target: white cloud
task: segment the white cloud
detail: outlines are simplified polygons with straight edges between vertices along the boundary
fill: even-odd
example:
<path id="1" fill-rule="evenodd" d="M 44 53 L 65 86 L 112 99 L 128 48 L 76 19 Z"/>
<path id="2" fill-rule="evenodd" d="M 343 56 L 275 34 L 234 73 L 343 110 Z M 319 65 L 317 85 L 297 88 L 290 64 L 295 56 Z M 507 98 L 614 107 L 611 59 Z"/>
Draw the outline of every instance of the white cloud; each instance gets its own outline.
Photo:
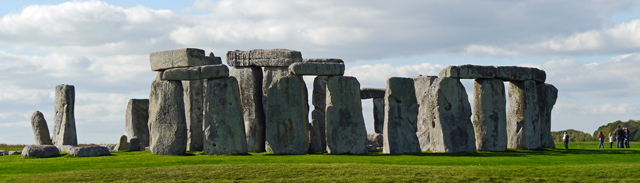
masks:
<path id="1" fill-rule="evenodd" d="M 622 103 L 620 104 L 614 104 L 594 105 L 584 106 L 580 108 L 580 112 L 583 114 L 587 114 L 592 115 L 594 114 L 599 115 L 597 114 L 604 115 L 609 115 L 630 114 L 636 114 L 640 108 L 636 105 L 628 103 Z"/>

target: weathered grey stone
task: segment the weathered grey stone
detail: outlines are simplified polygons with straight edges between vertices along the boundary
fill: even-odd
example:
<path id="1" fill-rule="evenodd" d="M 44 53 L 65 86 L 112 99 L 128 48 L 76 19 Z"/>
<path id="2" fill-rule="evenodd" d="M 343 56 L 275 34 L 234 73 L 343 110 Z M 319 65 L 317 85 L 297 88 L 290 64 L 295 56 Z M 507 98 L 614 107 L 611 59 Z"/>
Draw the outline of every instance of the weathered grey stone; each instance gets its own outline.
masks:
<path id="1" fill-rule="evenodd" d="M 128 150 L 131 151 L 138 151 L 142 150 L 141 143 L 138 137 L 137 136 L 133 136 L 135 137 L 128 138 L 128 143 L 129 145 Z"/>
<path id="2" fill-rule="evenodd" d="M 374 131 L 377 133 L 383 133 L 384 126 L 384 122 L 385 110 L 384 112 L 385 106 L 385 99 L 383 98 L 375 98 L 371 100 L 373 101 L 373 111 L 374 127 Z"/>
<path id="3" fill-rule="evenodd" d="M 416 134 L 420 143 L 421 151 L 429 151 L 431 146 L 429 133 L 431 126 L 430 121 L 428 118 L 428 111 L 433 110 L 429 106 L 429 89 L 431 85 L 438 77 L 436 76 L 417 76 L 419 77 L 413 78 L 414 82 L 415 91 L 417 102 L 419 107 L 417 119 L 417 130 Z"/>
<path id="4" fill-rule="evenodd" d="M 206 92 L 204 126 L 204 145 L 203 154 L 232 154 L 247 154 L 247 144 L 244 125 L 242 106 L 240 96 L 240 92 L 237 79 L 233 76 L 228 78 L 214 79 L 208 80 Z"/>
<path id="5" fill-rule="evenodd" d="M 110 150 L 108 151 L 114 151 L 115 148 L 117 144 L 102 144 L 99 146 L 106 147 L 108 149 Z"/>
<path id="6" fill-rule="evenodd" d="M 140 142 L 140 146 L 143 148 L 149 145 L 149 130 L 148 126 L 149 116 L 149 99 L 129 99 L 126 111 L 125 128 L 125 135 L 130 139 L 134 137 L 138 138 Z M 129 143 L 131 142 L 129 139 Z"/>
<path id="7" fill-rule="evenodd" d="M 105 156 L 110 155 L 110 152 L 108 148 L 100 146 L 90 146 L 86 147 L 72 147 L 68 153 L 75 157 L 88 157 Z"/>
<path id="8" fill-rule="evenodd" d="M 490 79 L 495 78 L 497 71 L 496 67 L 492 66 L 469 65 L 453 65 L 445 68 L 441 71 L 439 75 L 441 78 L 448 77 L 455 78 L 470 79 L 481 78 Z"/>
<path id="9" fill-rule="evenodd" d="M 544 83 L 537 83 L 537 88 L 539 100 L 539 105 L 540 109 L 539 110 L 540 114 L 539 118 L 540 122 L 540 138 L 542 148 L 555 148 L 555 144 L 553 138 L 551 134 L 551 113 L 554 105 L 555 105 L 558 95 L 558 91 L 556 87 L 550 84 Z"/>
<path id="10" fill-rule="evenodd" d="M 474 129 L 470 118 L 472 114 L 470 105 L 466 91 L 459 79 L 453 78 L 437 78 L 430 87 L 429 106 L 430 111 L 427 115 L 427 119 L 433 119 L 426 124 L 432 123 L 429 134 L 430 134 L 431 152 L 448 152 L 452 153 L 461 152 L 476 152 L 476 147 Z"/>
<path id="11" fill-rule="evenodd" d="M 362 108 L 360 96 L 360 85 L 358 81 L 355 77 L 336 76 L 330 76 L 327 81 L 326 104 L 326 130 L 327 152 L 331 154 L 366 154 L 366 144 L 367 134 L 362 113 Z"/>
<path id="12" fill-rule="evenodd" d="M 234 77 L 238 80 L 241 101 L 243 113 L 247 145 L 249 150 L 261 152 L 265 152 L 265 119 L 263 110 L 262 95 L 263 95 L 262 88 L 262 68 L 258 67 L 235 67 L 230 71 L 230 75 Z"/>
<path id="13" fill-rule="evenodd" d="M 166 81 L 160 79 L 162 73 L 159 73 L 155 80 L 152 82 L 149 100 L 149 127 L 151 140 L 150 147 L 152 153 L 158 155 L 180 155 L 185 154 L 187 141 L 187 130 L 184 105 L 182 83 L 179 81 Z"/>
<path id="14" fill-rule="evenodd" d="M 166 69 L 182 67 L 186 67 L 199 66 L 205 64 L 205 54 L 204 50 L 193 48 L 181 48 L 183 49 L 170 50 L 155 52 L 150 54 L 150 60 L 151 70 L 156 71 L 161 71 Z"/>
<path id="15" fill-rule="evenodd" d="M 506 151 L 508 141 L 506 129 L 506 98 L 504 84 L 502 80 L 498 79 L 476 79 L 474 83 L 474 100 L 472 122 L 473 122 L 476 144 L 477 151 Z"/>
<path id="16" fill-rule="evenodd" d="M 162 79 L 165 80 L 196 80 L 207 79 L 224 78 L 229 76 L 229 70 L 227 66 L 223 65 L 206 65 L 204 66 L 198 66 L 190 67 L 176 68 L 168 69 L 163 72 Z"/>
<path id="17" fill-rule="evenodd" d="M 499 66 L 495 68 L 497 68 L 497 72 L 496 73 L 495 78 L 504 80 L 509 81 L 518 81 L 533 80 L 537 82 L 544 82 L 546 79 L 546 74 L 544 71 L 537 68 L 526 67 L 512 66 Z"/>
<path id="18" fill-rule="evenodd" d="M 381 152 L 383 149 L 383 141 L 384 141 L 382 133 L 370 133 L 368 134 L 367 135 L 367 150 L 370 152 Z"/>
<path id="19" fill-rule="evenodd" d="M 385 96 L 386 89 L 382 88 L 362 88 L 360 91 L 360 93 L 361 99 L 380 98 L 384 98 Z"/>
<path id="20" fill-rule="evenodd" d="M 8 151 L 8 155 L 21 155 L 22 152 L 20 151 Z"/>
<path id="21" fill-rule="evenodd" d="M 541 148 L 540 137 L 540 123 L 539 116 L 540 118 L 538 96 L 536 86 L 536 82 L 532 80 L 527 80 L 525 81 L 519 81 L 511 82 L 508 90 L 509 96 L 509 109 L 507 121 L 508 148 L 529 149 Z"/>
<path id="22" fill-rule="evenodd" d="M 60 146 L 57 146 L 58 150 L 62 153 L 63 152 L 70 153 L 73 148 L 77 147 L 78 146 L 68 145 L 64 145 Z"/>
<path id="23" fill-rule="evenodd" d="M 119 142 L 118 143 L 115 148 L 116 151 L 119 151 L 128 150 L 128 140 L 126 135 L 122 135 L 120 138 Z"/>
<path id="24" fill-rule="evenodd" d="M 275 154 L 305 154 L 308 152 L 309 140 L 307 125 L 308 121 L 308 107 L 307 88 L 301 76 L 288 76 L 276 80 L 269 88 L 268 92 L 269 94 L 265 105 L 269 110 L 265 111 L 266 123 L 265 147 L 267 152 L 272 152 Z"/>
<path id="25" fill-rule="evenodd" d="M 31 120 L 32 128 L 34 135 L 36 145 L 53 145 L 52 141 L 51 141 L 48 127 L 45 119 L 43 114 L 39 111 L 35 111 L 32 115 Z"/>
<path id="26" fill-rule="evenodd" d="M 320 133 L 319 128 L 316 126 L 314 126 L 314 123 L 309 123 L 308 126 L 310 142 L 309 147 L 309 153 L 320 152 L 324 151 L 324 149 L 321 144 Z"/>
<path id="27" fill-rule="evenodd" d="M 183 99 L 184 97 L 185 112 L 187 131 L 187 150 L 194 151 L 203 151 L 203 135 L 204 97 L 204 93 L 203 80 L 190 80 L 188 81 L 182 81 L 183 88 L 184 92 Z"/>
<path id="28" fill-rule="evenodd" d="M 236 50 L 227 52 L 227 64 L 230 66 L 247 66 L 270 67 L 287 67 L 293 63 L 302 61 L 302 56 L 300 52 L 292 50 L 284 49 L 253 49 L 255 50 L 245 51 Z"/>
<path id="29" fill-rule="evenodd" d="M 271 85 L 279 79 L 283 77 L 289 76 L 289 72 L 288 67 L 264 67 L 263 70 L 263 79 L 262 86 L 263 98 L 262 96 L 263 104 L 263 110 L 265 114 L 267 113 L 269 108 L 267 108 L 265 104 L 267 100 L 269 92 L 268 92 Z"/>
<path id="30" fill-rule="evenodd" d="M 293 64 L 289 66 L 289 70 L 291 75 L 322 75 L 326 76 L 335 75 L 343 75 L 345 70 L 345 66 L 343 63 L 321 62 L 298 62 Z"/>
<path id="31" fill-rule="evenodd" d="M 31 157 L 44 158 L 60 156 L 60 152 L 56 146 L 50 145 L 29 145 L 24 147 L 21 154 L 22 158 Z"/>
<path id="32" fill-rule="evenodd" d="M 211 51 L 209 55 L 210 56 L 205 56 L 205 60 L 204 65 L 217 65 L 222 64 L 221 58 L 220 57 L 216 57 Z"/>
<path id="33" fill-rule="evenodd" d="M 326 121 L 325 114 L 324 110 L 318 109 L 320 108 L 316 108 L 311 112 L 312 118 L 311 125 L 314 129 L 309 129 L 311 132 L 311 136 L 310 152 L 322 152 L 326 150 L 326 127 L 325 129 Z"/>
<path id="34" fill-rule="evenodd" d="M 77 146 L 77 138 L 75 121 L 74 112 L 75 94 L 75 90 L 73 85 L 64 85 L 57 85 L 55 91 L 55 113 L 54 122 L 55 124 L 52 137 L 53 145 L 57 146 L 66 145 L 72 145 Z"/>
<path id="35" fill-rule="evenodd" d="M 318 130 L 320 137 L 320 149 L 316 152 L 321 152 L 326 150 L 326 120 L 325 116 L 326 104 L 326 89 L 328 76 L 316 76 L 314 79 L 312 95 L 312 102 L 314 109 L 312 112 L 311 122 L 313 126 L 318 128 Z"/>
<path id="36" fill-rule="evenodd" d="M 387 87 L 385 97 L 385 114 L 383 134 L 384 138 L 384 143 L 383 152 L 389 154 L 413 153 L 417 153 L 421 151 L 419 142 L 416 135 L 417 129 L 417 124 L 418 106 L 415 93 L 414 82 L 412 78 L 391 77 L 387 81 Z"/>
<path id="37" fill-rule="evenodd" d="M 303 59 L 302 63 L 303 62 L 311 62 L 328 63 L 333 63 L 344 64 L 344 61 L 342 59 L 334 58 L 311 58 L 309 59 Z"/>

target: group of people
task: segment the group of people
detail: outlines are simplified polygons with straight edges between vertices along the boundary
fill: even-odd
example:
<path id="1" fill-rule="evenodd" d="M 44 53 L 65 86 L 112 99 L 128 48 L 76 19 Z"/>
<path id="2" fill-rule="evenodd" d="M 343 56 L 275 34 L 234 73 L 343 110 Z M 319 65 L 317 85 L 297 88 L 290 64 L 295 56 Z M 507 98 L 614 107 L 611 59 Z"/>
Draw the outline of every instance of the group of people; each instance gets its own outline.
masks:
<path id="1" fill-rule="evenodd" d="M 612 134 L 610 131 L 609 136 L 610 148 L 612 148 L 614 141 L 614 135 L 615 137 L 615 142 L 617 142 L 616 148 L 630 148 L 629 145 L 629 136 L 630 134 L 628 128 L 623 128 L 622 129 L 620 125 L 618 125 L 616 130 Z M 603 146 L 604 138 L 605 138 L 602 132 L 603 131 L 600 131 L 598 136 L 600 143 L 598 147 L 598 148 L 603 147 L 601 148 L 605 148 L 604 144 Z"/>

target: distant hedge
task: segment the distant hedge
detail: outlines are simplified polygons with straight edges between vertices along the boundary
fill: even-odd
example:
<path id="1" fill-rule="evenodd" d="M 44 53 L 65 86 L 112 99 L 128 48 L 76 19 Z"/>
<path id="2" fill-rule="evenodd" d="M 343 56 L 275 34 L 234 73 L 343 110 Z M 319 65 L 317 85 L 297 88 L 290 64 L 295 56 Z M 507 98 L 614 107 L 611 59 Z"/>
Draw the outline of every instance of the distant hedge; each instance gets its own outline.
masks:
<path id="1" fill-rule="evenodd" d="M 608 137 L 608 133 L 613 133 L 619 124 L 622 127 L 626 127 L 629 129 L 630 135 L 630 141 L 635 141 L 639 139 L 640 139 L 640 133 L 638 133 L 638 130 L 640 126 L 640 120 L 629 120 L 625 122 L 619 120 L 614 122 L 613 122 L 606 125 L 600 126 L 597 130 L 593 132 L 593 137 L 594 135 L 597 139 L 597 135 L 601 130 L 605 136 L 606 137 Z"/>

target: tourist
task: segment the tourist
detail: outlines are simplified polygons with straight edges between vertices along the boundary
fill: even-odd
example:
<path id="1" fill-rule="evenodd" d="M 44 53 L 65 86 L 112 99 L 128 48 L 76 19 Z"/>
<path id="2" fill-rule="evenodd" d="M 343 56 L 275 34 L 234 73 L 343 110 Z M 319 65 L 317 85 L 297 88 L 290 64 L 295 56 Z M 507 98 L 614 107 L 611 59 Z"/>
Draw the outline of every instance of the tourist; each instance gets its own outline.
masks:
<path id="1" fill-rule="evenodd" d="M 604 140 L 604 136 L 601 130 L 598 135 L 599 143 L 598 149 L 600 149 L 601 146 L 603 149 L 605 148 L 603 144 Z"/>
<path id="2" fill-rule="evenodd" d="M 569 138 L 569 134 L 568 136 L 567 132 L 564 132 L 563 140 L 565 148 L 566 149 L 568 149 Z"/>
<path id="3" fill-rule="evenodd" d="M 614 133 L 615 133 L 616 140 L 617 144 L 617 148 L 623 148 L 624 134 L 623 130 L 622 130 L 620 125 L 618 125 L 617 128 Z"/>
<path id="4" fill-rule="evenodd" d="M 625 127 L 624 132 L 625 130 L 625 142 L 624 140 L 625 146 L 626 148 L 630 148 L 629 145 L 630 137 L 630 133 L 628 127 Z"/>
<path id="5" fill-rule="evenodd" d="M 613 140 L 613 136 L 611 132 L 610 131 L 609 136 L 610 148 L 612 148 L 612 145 L 614 141 Z"/>

